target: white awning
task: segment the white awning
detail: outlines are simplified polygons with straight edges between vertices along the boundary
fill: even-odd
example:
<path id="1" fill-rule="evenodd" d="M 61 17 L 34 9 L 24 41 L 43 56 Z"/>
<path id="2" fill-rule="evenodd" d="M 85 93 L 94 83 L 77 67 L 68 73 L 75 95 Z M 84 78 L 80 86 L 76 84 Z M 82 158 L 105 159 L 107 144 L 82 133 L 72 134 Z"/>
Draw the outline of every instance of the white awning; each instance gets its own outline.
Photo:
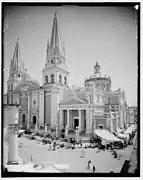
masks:
<path id="1" fill-rule="evenodd" d="M 96 131 L 95 129 L 95 133 L 98 134 L 96 135 L 107 141 L 115 141 L 113 142 L 117 141 L 115 142 L 119 141 L 122 142 L 122 140 L 121 140 L 112 134 L 107 130 L 103 130 L 97 129 Z"/>
<path id="2" fill-rule="evenodd" d="M 122 128 L 121 130 L 117 125 L 117 133 L 121 133 L 122 132 Z"/>
<path id="3" fill-rule="evenodd" d="M 131 133 L 136 129 L 136 126 L 134 125 L 132 125 L 128 127 L 124 132 L 124 134 Z"/>
<path id="4" fill-rule="evenodd" d="M 24 130 L 19 130 L 18 133 L 24 133 L 26 131 Z"/>
<path id="5" fill-rule="evenodd" d="M 122 138 L 127 138 L 127 134 L 124 134 L 120 133 L 116 135 L 119 137 Z"/>

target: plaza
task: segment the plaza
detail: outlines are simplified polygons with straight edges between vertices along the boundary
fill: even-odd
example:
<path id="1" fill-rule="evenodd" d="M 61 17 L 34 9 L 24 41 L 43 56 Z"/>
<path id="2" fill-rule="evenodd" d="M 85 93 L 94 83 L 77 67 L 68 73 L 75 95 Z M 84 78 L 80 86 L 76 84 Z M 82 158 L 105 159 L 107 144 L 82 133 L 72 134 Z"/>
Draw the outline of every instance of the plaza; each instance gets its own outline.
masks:
<path id="1" fill-rule="evenodd" d="M 120 173 L 122 167 L 125 160 L 130 158 L 133 149 L 133 145 L 128 146 L 126 149 L 118 150 L 117 151 L 117 152 L 121 159 L 117 159 L 113 158 L 112 152 L 108 151 L 102 151 L 98 152 L 98 148 L 92 149 L 85 149 L 85 154 L 84 158 L 80 158 L 80 156 L 82 149 L 80 148 L 75 148 L 74 150 L 61 148 L 62 149 L 58 149 L 55 151 L 48 151 L 48 145 L 43 145 L 38 143 L 33 140 L 26 139 L 25 137 L 21 137 L 23 138 L 19 138 L 19 144 L 22 144 L 22 147 L 19 148 L 19 154 L 22 159 L 26 162 L 28 163 L 30 160 L 31 154 L 34 163 L 39 163 L 39 164 L 43 163 L 44 167 L 46 167 L 50 165 L 59 164 L 67 164 L 69 167 L 69 169 L 64 171 L 67 172 L 79 172 L 77 173 L 84 172 L 92 172 L 92 167 L 91 170 L 87 169 L 88 161 L 91 160 L 92 162 L 92 166 L 95 165 L 97 174 L 98 173 L 108 173 L 112 171 L 116 173 Z"/>

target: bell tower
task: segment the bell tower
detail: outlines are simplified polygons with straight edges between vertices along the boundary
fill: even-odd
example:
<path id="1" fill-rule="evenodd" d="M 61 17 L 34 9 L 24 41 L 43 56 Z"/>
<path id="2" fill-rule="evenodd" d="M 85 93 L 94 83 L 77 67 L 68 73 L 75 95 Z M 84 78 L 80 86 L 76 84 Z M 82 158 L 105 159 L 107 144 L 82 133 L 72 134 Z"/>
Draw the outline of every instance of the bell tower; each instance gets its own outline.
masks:
<path id="1" fill-rule="evenodd" d="M 69 73 L 68 69 L 66 65 L 65 48 L 64 44 L 61 39 L 58 22 L 57 17 L 57 13 L 55 12 L 53 21 L 53 25 L 50 39 L 47 43 L 46 58 L 45 68 L 43 70 L 43 78 L 44 98 L 44 105 L 45 103 L 44 110 L 45 114 L 44 115 L 45 124 L 52 126 L 59 124 L 58 114 L 59 110 L 59 102 L 64 99 L 63 98 L 64 89 L 69 87 L 68 86 L 68 77 Z"/>
<path id="2" fill-rule="evenodd" d="M 45 67 L 43 70 L 43 86 L 55 85 L 62 86 L 68 86 L 68 83 L 67 78 L 69 74 L 69 73 L 68 69 L 66 65 L 65 48 L 64 44 L 61 39 L 59 27 L 57 17 L 57 13 L 55 12 L 53 21 L 53 25 L 51 35 L 50 41 L 49 38 L 47 42 L 46 58 L 46 62 Z"/>
<path id="3" fill-rule="evenodd" d="M 22 62 L 21 56 L 20 45 L 19 38 L 17 38 L 16 44 L 15 46 L 13 58 L 11 59 L 10 68 L 10 72 L 9 77 L 7 83 L 7 93 L 9 93 L 13 91 L 15 87 L 22 79 L 23 78 L 26 76 L 28 76 L 27 72 L 26 74 L 26 69 L 24 67 L 24 62 Z"/>

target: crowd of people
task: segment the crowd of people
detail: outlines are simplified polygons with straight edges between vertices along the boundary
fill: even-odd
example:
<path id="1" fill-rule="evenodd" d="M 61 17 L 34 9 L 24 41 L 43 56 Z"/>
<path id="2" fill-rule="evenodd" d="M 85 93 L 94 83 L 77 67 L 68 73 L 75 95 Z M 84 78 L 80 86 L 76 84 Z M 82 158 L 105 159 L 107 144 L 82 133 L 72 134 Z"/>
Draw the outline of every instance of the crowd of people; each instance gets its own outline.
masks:
<path id="1" fill-rule="evenodd" d="M 132 140 L 135 135 L 135 132 L 133 132 L 130 134 L 129 135 L 129 139 L 127 140 L 126 138 L 121 141 L 116 142 L 106 141 L 106 144 L 105 141 L 103 139 L 95 135 L 90 138 L 88 142 L 89 143 L 85 143 L 79 138 L 77 139 L 76 137 L 72 138 L 72 137 L 65 138 L 64 132 L 66 131 L 62 130 L 61 134 L 61 138 L 57 138 L 57 137 L 50 135 L 52 134 L 44 135 L 37 133 L 33 133 L 26 131 L 22 134 L 19 135 L 19 137 L 25 134 L 25 138 L 26 137 L 32 140 L 35 140 L 42 143 L 43 144 L 49 144 L 49 150 L 55 150 L 59 148 L 71 149 L 80 148 L 97 148 L 101 150 L 111 150 L 125 148 L 129 145 L 131 145 L 133 144 Z"/>

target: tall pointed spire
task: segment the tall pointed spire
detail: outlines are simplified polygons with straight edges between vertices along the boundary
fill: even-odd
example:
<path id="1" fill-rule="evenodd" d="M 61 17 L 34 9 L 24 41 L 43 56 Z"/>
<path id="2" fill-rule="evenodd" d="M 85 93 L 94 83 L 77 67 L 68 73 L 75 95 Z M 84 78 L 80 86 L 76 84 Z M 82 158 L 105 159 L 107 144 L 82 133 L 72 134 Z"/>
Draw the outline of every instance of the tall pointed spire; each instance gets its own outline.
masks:
<path id="1" fill-rule="evenodd" d="M 49 49 L 50 47 L 49 43 L 49 39 L 48 38 L 47 45 L 46 54 L 46 58 L 48 58 Z"/>
<path id="2" fill-rule="evenodd" d="M 10 68 L 10 74 L 12 74 L 13 70 L 13 59 L 11 59 Z"/>
<path id="3" fill-rule="evenodd" d="M 54 55 L 60 55 L 60 52 L 62 52 L 62 44 L 61 39 L 60 32 L 58 24 L 57 16 L 57 12 L 55 12 L 54 17 L 52 30 L 50 44 L 50 49 L 53 49 L 54 51 Z"/>
<path id="4" fill-rule="evenodd" d="M 63 51 L 64 57 L 66 55 L 65 52 L 65 45 L 63 41 Z"/>
<path id="5" fill-rule="evenodd" d="M 13 59 L 13 64 L 14 70 L 19 71 L 17 70 L 22 70 L 23 68 L 22 69 L 23 66 L 21 58 L 20 46 L 19 42 L 19 38 L 17 38 L 17 40 L 14 52 Z"/>

